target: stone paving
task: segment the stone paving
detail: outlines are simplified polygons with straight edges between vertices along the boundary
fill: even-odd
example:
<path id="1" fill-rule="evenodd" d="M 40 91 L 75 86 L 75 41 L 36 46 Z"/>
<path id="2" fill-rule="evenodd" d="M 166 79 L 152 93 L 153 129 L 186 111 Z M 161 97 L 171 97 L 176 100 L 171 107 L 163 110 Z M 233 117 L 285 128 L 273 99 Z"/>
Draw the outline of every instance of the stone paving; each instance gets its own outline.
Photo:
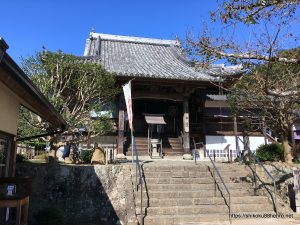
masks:
<path id="1" fill-rule="evenodd" d="M 233 220 L 231 224 L 230 223 L 229 221 L 220 221 L 212 222 L 214 221 L 208 222 L 193 223 L 183 224 L 179 224 L 182 225 L 277 225 L 275 224 L 282 225 L 300 225 L 300 220 L 298 219 L 246 219 L 242 220 L 240 219 L 238 220 Z"/>

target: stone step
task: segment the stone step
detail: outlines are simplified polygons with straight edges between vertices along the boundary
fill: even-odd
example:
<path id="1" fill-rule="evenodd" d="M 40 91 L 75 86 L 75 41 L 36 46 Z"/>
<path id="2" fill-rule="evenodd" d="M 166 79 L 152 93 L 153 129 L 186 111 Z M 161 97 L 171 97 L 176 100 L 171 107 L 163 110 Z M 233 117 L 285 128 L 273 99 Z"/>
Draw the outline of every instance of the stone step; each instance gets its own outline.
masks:
<path id="1" fill-rule="evenodd" d="M 144 199 L 148 197 L 149 195 L 149 199 L 156 198 L 156 199 L 167 198 L 173 199 L 180 198 L 195 198 L 210 197 L 214 197 L 215 193 L 213 189 L 209 190 L 197 191 L 189 191 L 185 190 L 181 191 L 152 191 L 147 194 L 145 188 L 143 190 L 143 197 Z M 231 197 L 233 197 L 254 196 L 254 195 L 253 191 L 245 190 L 246 189 L 241 189 L 239 190 L 230 190 Z M 216 191 L 216 196 L 220 198 L 221 194 L 219 191 Z M 136 194 L 136 199 L 140 199 L 140 193 Z"/>
<path id="2" fill-rule="evenodd" d="M 162 142 L 170 145 L 173 146 L 181 146 L 182 148 L 182 144 L 178 141 L 169 141 L 168 143 L 164 142 Z"/>
<path id="3" fill-rule="evenodd" d="M 220 163 L 216 163 L 216 166 L 218 170 L 223 171 L 240 171 L 244 172 L 245 171 L 249 171 L 248 167 L 241 166 L 231 165 L 227 166 L 223 165 Z M 213 167 L 211 163 L 207 165 L 209 166 L 208 167 L 213 169 Z"/>
<path id="4" fill-rule="evenodd" d="M 140 142 L 141 143 L 136 143 L 137 150 L 138 149 L 140 149 L 137 147 L 146 147 L 147 148 L 148 147 L 148 143 Z M 130 146 L 131 148 L 131 145 Z"/>
<path id="5" fill-rule="evenodd" d="M 206 205 L 224 205 L 225 203 L 224 198 L 222 197 L 203 197 L 201 198 L 159 198 L 161 199 L 151 198 L 149 200 L 149 206 L 156 207 L 160 206 L 163 207 L 169 206 L 169 207 L 173 206 Z M 232 197 L 231 200 L 231 204 L 265 204 L 269 205 L 269 201 L 267 197 L 263 196 L 244 196 L 242 197 Z M 143 205 L 146 206 L 148 200 L 145 197 L 143 200 Z M 140 199 L 136 199 L 136 205 L 139 206 L 141 205 Z"/>
<path id="6" fill-rule="evenodd" d="M 163 143 L 166 143 L 172 145 L 181 145 L 182 147 L 182 143 L 177 139 L 178 140 L 173 140 L 163 141 Z"/>
<path id="7" fill-rule="evenodd" d="M 195 215 L 200 214 L 219 213 L 228 213 L 228 207 L 225 205 L 218 205 L 217 207 L 214 205 L 200 205 L 196 206 L 185 206 L 165 207 L 150 207 L 146 209 L 147 213 L 147 215 Z"/>
<path id="8" fill-rule="evenodd" d="M 171 165 L 167 166 L 150 166 L 144 165 L 144 171 L 156 172 L 166 172 L 183 171 L 208 171 L 208 167 L 205 165 L 197 165 L 179 166 L 175 166 Z"/>
<path id="9" fill-rule="evenodd" d="M 164 155 L 165 157 L 172 156 L 183 156 L 184 155 L 184 151 L 182 150 L 175 150 L 177 151 L 174 150 L 170 151 L 172 150 L 168 151 L 164 151 Z"/>
<path id="10" fill-rule="evenodd" d="M 223 204 L 224 205 L 200 205 L 182 206 L 160 207 L 162 206 L 154 207 L 151 206 L 146 209 L 146 215 L 196 215 L 200 214 L 223 213 L 228 213 L 229 209 L 227 205 Z M 240 213 L 259 212 L 263 213 L 268 212 L 273 212 L 273 208 L 272 205 L 268 204 L 232 204 L 231 207 L 231 213 Z M 136 213 L 139 214 L 141 209 L 138 206 L 136 209 Z"/>
<path id="11" fill-rule="evenodd" d="M 208 173 L 206 177 L 191 177 L 193 178 L 187 177 L 168 177 L 163 178 L 151 177 L 145 177 L 146 184 L 201 184 L 214 183 L 215 179 L 209 174 Z M 248 188 L 252 183 L 252 182 L 247 180 L 247 178 L 239 177 L 241 178 L 236 178 L 224 177 L 226 178 L 222 178 L 226 185 L 228 183 L 233 183 L 237 185 L 246 185 Z M 216 180 L 218 184 L 222 183 L 220 178 L 216 176 Z"/>
<path id="12" fill-rule="evenodd" d="M 164 172 L 152 172 L 146 171 L 144 170 L 145 177 L 150 178 L 196 178 L 207 177 L 211 177 L 211 176 L 210 172 L 192 171 L 182 171 Z"/>
<path id="13" fill-rule="evenodd" d="M 228 220 L 229 222 L 229 217 L 228 213 L 212 213 L 210 214 L 189 215 L 171 215 L 173 216 L 165 215 L 166 216 L 158 215 L 147 215 L 144 220 L 144 225 L 185 225 L 193 223 L 194 224 L 198 224 L 201 222 L 218 221 L 223 222 Z"/>
<path id="14" fill-rule="evenodd" d="M 228 213 L 212 213 L 210 214 L 188 215 L 147 215 L 144 220 L 144 224 L 147 225 L 195 225 L 204 224 L 206 225 L 211 224 L 209 225 L 216 224 L 229 224 L 229 217 Z M 248 213 L 252 215 L 256 214 L 261 215 L 261 213 L 253 212 Z M 266 213 L 275 215 L 276 214 L 272 211 L 268 212 L 264 212 Z M 239 219 L 235 218 L 234 220 L 235 222 Z M 249 220 L 249 224 L 251 223 Z M 263 224 L 263 222 L 260 223 Z M 235 224 L 237 223 L 232 223 Z"/>
<path id="15" fill-rule="evenodd" d="M 179 146 L 171 145 L 171 148 L 167 148 L 163 148 L 163 152 L 169 152 L 169 150 L 167 149 L 170 149 L 174 151 L 183 151 L 183 150 L 182 146 Z"/>
<path id="16" fill-rule="evenodd" d="M 189 166 L 162 166 L 156 165 L 148 166 L 144 166 L 145 170 L 146 168 L 150 168 L 154 171 L 172 171 L 177 170 L 175 171 L 197 170 L 202 171 L 202 169 L 208 170 L 213 172 L 213 168 L 210 167 L 210 166 L 203 164 L 200 163 L 202 162 L 198 162 L 197 166 L 193 164 Z M 235 176 L 246 175 L 250 173 L 251 172 L 245 169 L 233 168 L 229 168 L 222 166 L 224 167 L 217 167 L 221 175 L 230 175 Z"/>
<path id="17" fill-rule="evenodd" d="M 272 212 L 274 213 L 272 204 L 271 204 L 268 202 L 264 203 L 246 203 L 248 204 L 243 203 L 239 204 L 235 203 L 236 204 L 231 204 L 231 213 L 239 213 L 246 212 L 244 213 L 254 212 L 258 212 L 263 213 L 268 212 Z"/>
<path id="18" fill-rule="evenodd" d="M 149 184 L 202 184 L 213 183 L 214 181 L 212 177 L 193 178 L 149 178 L 145 177 L 147 186 Z"/>
<path id="19" fill-rule="evenodd" d="M 179 153 L 182 155 L 184 154 L 184 151 L 182 147 L 178 148 L 180 147 L 177 148 L 177 147 L 172 148 L 174 147 L 169 147 L 171 148 L 163 148 L 163 153 L 166 155 L 170 154 L 169 155 L 172 153 L 176 153 L 174 152 Z"/>
<path id="20" fill-rule="evenodd" d="M 176 168 L 170 169 L 171 170 L 170 172 L 168 168 L 145 168 L 145 166 L 143 170 L 146 178 L 180 178 L 178 177 L 184 178 L 195 178 L 212 177 L 212 173 L 208 170 L 205 168 L 186 168 L 186 170 L 176 170 Z M 225 181 L 235 182 L 237 183 L 245 181 L 246 182 L 251 182 L 251 176 L 246 175 L 248 174 L 243 175 L 239 175 L 228 172 L 221 172 L 220 174 L 225 183 Z M 220 177 L 215 172 L 215 176 L 216 180 L 220 180 Z"/>
<path id="21" fill-rule="evenodd" d="M 172 156 L 183 155 L 184 153 L 183 149 L 175 149 L 169 148 L 171 149 L 163 149 L 163 152 L 165 156 Z M 137 147 L 138 153 L 138 154 L 143 156 L 148 155 L 148 150 L 147 146 L 143 147 Z M 131 148 L 128 148 L 128 151 L 126 153 L 127 157 L 129 155 L 130 157 L 131 153 Z"/>
<path id="22" fill-rule="evenodd" d="M 179 141 L 180 141 L 178 137 L 168 137 L 170 138 L 166 138 L 170 141 L 176 141 L 174 140 Z"/>
<path id="23" fill-rule="evenodd" d="M 224 177 L 229 177 L 233 178 L 238 177 L 245 177 L 251 174 L 248 172 L 233 171 L 227 170 L 229 171 L 225 171 L 219 170 L 221 176 Z M 216 176 L 217 178 L 217 175 L 215 171 Z"/>
<path id="24" fill-rule="evenodd" d="M 159 191 L 173 191 L 180 190 L 199 191 L 214 190 L 215 185 L 214 185 L 213 181 L 212 183 L 202 184 L 204 183 L 196 184 L 147 184 L 147 188 L 148 192 L 151 192 L 152 190 Z M 245 189 L 247 185 L 238 185 L 235 183 L 227 183 L 226 185 L 227 187 L 230 191 L 235 190 Z M 219 183 L 219 187 L 222 191 L 224 189 L 224 185 L 220 184 Z M 247 187 L 247 188 L 251 188 L 249 187 Z"/>

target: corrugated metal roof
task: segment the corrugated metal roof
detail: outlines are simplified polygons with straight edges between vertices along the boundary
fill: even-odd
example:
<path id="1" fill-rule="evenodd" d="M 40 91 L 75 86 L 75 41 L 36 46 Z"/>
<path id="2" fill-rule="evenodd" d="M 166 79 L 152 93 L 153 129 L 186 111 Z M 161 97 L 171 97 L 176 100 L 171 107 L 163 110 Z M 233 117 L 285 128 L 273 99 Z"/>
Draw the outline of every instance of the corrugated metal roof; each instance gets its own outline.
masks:
<path id="1" fill-rule="evenodd" d="M 196 71 L 195 69 L 182 52 L 178 42 L 174 40 L 165 40 L 146 38 L 133 37 L 113 35 L 95 33 L 91 33 L 90 38 L 87 40 L 84 55 L 88 61 L 91 61 L 99 63 L 107 70 L 114 73 L 119 76 L 143 77 L 150 78 L 176 79 L 181 80 L 214 81 L 219 78 L 215 76 L 215 70 L 211 74 L 209 69 L 203 69 Z"/>

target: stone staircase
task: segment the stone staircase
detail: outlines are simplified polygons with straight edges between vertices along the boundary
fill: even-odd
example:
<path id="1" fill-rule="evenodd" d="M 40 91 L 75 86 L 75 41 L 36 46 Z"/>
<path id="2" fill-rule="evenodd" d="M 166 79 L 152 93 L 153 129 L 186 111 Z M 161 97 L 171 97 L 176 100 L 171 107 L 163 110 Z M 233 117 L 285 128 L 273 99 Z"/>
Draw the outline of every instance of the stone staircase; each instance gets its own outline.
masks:
<path id="1" fill-rule="evenodd" d="M 146 188 L 143 191 L 143 209 L 145 214 L 144 221 L 144 225 L 164 225 L 195 224 L 205 221 L 220 221 L 229 220 L 229 211 L 221 192 L 225 194 L 224 188 L 217 178 L 219 189 L 215 191 L 214 180 L 210 171 L 211 169 L 209 163 L 199 163 L 199 165 L 193 165 L 192 163 L 179 165 L 175 165 L 177 162 L 167 165 L 161 160 L 160 163 L 144 164 L 143 167 Z M 254 196 L 254 191 L 251 185 L 252 183 L 247 182 L 247 176 L 249 172 L 244 166 L 236 165 L 227 165 L 219 164 L 218 168 L 231 194 L 231 213 L 274 213 L 272 204 L 267 196 Z M 139 219 L 141 211 L 140 206 L 140 193 L 135 193 L 136 212 Z"/>
<path id="2" fill-rule="evenodd" d="M 181 155 L 181 157 L 184 153 L 184 152 L 181 141 L 180 140 L 178 137 L 170 137 L 166 139 L 165 139 L 163 143 L 164 150 L 165 156 L 172 155 L 172 156 L 177 155 Z"/>

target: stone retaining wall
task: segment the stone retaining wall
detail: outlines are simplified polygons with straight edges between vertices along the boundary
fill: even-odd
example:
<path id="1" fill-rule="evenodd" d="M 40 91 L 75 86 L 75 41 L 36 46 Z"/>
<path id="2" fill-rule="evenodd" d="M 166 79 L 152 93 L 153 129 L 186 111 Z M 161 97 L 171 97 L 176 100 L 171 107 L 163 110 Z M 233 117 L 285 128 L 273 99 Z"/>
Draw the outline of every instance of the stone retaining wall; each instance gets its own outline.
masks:
<path id="1" fill-rule="evenodd" d="M 86 225 L 91 224 L 95 225 L 106 224 L 136 224 L 132 186 L 130 175 L 130 167 L 126 165 L 103 165 L 89 166 L 67 165 L 59 165 L 39 164 L 26 163 L 17 165 L 16 175 L 29 175 L 33 177 L 32 194 L 30 197 L 30 207 L 29 224 L 32 225 L 36 224 L 34 217 L 38 211 L 46 207 L 59 208 L 64 214 L 65 220 L 68 225 Z"/>
<path id="2" fill-rule="evenodd" d="M 274 178 L 276 182 L 277 192 L 278 196 L 279 194 L 280 199 L 278 199 L 278 206 L 280 211 L 287 212 L 291 212 L 291 210 L 295 210 L 295 201 L 293 187 L 293 180 L 292 167 L 298 167 L 300 166 L 296 164 L 292 165 L 289 165 L 285 163 L 279 162 L 265 162 L 264 165 Z M 257 172 L 260 178 L 262 178 L 268 185 L 270 190 L 273 190 L 273 185 L 271 180 L 263 170 L 261 166 L 257 166 Z"/>

